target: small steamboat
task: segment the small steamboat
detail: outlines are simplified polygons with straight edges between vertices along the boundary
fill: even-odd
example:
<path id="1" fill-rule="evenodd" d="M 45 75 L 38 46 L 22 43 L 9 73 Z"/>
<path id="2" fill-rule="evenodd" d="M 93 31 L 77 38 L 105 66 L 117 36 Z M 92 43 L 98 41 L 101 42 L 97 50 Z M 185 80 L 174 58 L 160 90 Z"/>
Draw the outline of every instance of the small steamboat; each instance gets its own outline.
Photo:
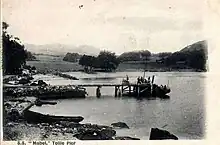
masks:
<path id="1" fill-rule="evenodd" d="M 130 83 L 128 76 L 127 77 L 127 78 L 122 81 L 122 85 L 127 86 L 128 86 L 129 89 L 125 88 L 122 90 L 122 96 L 127 96 L 139 98 L 149 98 L 153 97 L 164 98 L 169 98 L 169 96 L 167 94 L 171 92 L 170 87 L 169 89 L 168 85 L 160 85 L 160 86 L 154 83 L 154 80 L 155 76 L 149 77 L 147 79 L 144 77 L 138 77 L 136 83 Z M 129 88 L 132 86 L 134 88 Z M 129 85 L 132 84 L 131 86 Z"/>

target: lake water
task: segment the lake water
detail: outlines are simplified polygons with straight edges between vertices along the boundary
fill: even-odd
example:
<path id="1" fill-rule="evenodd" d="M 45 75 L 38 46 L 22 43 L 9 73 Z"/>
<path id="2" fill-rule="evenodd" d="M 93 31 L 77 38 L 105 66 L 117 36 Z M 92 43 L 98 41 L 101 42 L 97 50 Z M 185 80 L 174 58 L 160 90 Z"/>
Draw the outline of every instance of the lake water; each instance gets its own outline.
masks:
<path id="1" fill-rule="evenodd" d="M 95 88 L 87 88 L 89 96 L 85 99 L 78 99 L 58 100 L 58 104 L 32 108 L 33 110 L 48 114 L 65 115 L 80 115 L 85 118 L 83 123 L 89 123 L 109 125 L 112 123 L 120 121 L 127 123 L 130 129 L 117 129 L 117 135 L 126 135 L 136 137 L 143 139 L 149 139 L 150 129 L 154 127 L 163 128 L 178 136 L 181 139 L 202 139 L 204 135 L 205 110 L 204 105 L 205 85 L 206 73 L 180 72 L 146 72 L 146 77 L 155 75 L 155 84 L 168 84 L 171 89 L 170 99 L 164 100 L 160 99 L 148 100 L 147 99 L 139 100 L 132 98 L 114 98 L 114 87 L 101 87 L 102 98 L 98 99 L 95 96 Z M 81 79 L 79 80 L 69 80 L 54 76 L 35 76 L 35 79 L 43 79 L 52 85 L 85 84 L 105 84 L 113 83 L 117 84 L 120 83 L 123 78 L 128 75 L 131 81 L 136 81 L 137 76 L 143 76 L 143 72 L 125 72 L 107 73 L 87 74 L 80 72 L 70 72 L 66 73 Z"/>

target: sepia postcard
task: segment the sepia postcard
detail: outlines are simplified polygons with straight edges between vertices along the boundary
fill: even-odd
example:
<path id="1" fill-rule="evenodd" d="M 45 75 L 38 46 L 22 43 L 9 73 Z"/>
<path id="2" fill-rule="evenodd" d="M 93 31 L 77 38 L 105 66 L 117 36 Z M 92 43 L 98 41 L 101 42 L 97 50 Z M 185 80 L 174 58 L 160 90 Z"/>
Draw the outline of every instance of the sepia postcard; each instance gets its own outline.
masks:
<path id="1" fill-rule="evenodd" d="M 220 120 L 218 116 L 220 102 L 218 98 L 219 69 L 217 46 L 219 30 L 214 29 L 219 27 L 220 11 L 220 2 L 216 0 L 128 0 L 1 0 L 1 33 L 2 37 L 1 46 L 2 57 L 1 80 L 1 144 L 30 145 L 63 145 L 88 144 L 119 144 L 123 143 L 132 144 L 141 143 L 139 144 L 154 143 L 150 141 L 164 140 L 160 144 L 173 143 L 178 144 L 207 144 L 208 139 L 212 140 L 214 145 L 218 143 L 213 140 L 218 138 L 220 127 L 216 126 Z"/>

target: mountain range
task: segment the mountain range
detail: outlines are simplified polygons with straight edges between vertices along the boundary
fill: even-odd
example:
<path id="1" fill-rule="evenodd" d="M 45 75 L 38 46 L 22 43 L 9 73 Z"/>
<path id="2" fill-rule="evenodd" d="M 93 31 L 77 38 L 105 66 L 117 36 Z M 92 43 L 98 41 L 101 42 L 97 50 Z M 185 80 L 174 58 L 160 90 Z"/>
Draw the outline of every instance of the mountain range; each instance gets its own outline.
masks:
<path id="1" fill-rule="evenodd" d="M 61 44 L 49 44 L 41 45 L 29 44 L 25 44 L 25 48 L 29 51 L 34 54 L 39 54 L 54 55 L 58 55 L 63 56 L 67 54 L 68 53 L 77 53 L 81 55 L 85 54 L 90 55 L 91 55 L 95 56 L 99 54 L 100 50 L 100 49 L 93 46 L 87 45 L 82 45 L 78 46 Z M 205 50 L 203 51 L 207 52 L 207 44 L 206 40 L 202 40 L 204 41 L 199 41 L 189 45 L 183 48 L 176 52 L 190 52 L 198 50 Z"/>
<path id="2" fill-rule="evenodd" d="M 97 48 L 92 46 L 86 45 L 74 46 L 74 45 L 56 44 L 49 44 L 41 45 L 29 44 L 25 44 L 25 48 L 29 51 L 34 54 L 38 54 L 55 55 L 63 55 L 61 56 L 67 55 L 65 54 L 69 52 L 72 53 L 86 54 L 91 55 L 98 55 L 100 51 L 101 50 Z"/>

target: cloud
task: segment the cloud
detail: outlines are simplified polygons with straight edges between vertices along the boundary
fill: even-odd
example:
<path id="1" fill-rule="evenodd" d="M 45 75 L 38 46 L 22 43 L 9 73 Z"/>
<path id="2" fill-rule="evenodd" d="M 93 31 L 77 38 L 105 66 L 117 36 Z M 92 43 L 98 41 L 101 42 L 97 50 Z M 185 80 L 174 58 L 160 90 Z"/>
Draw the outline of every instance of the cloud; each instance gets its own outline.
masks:
<path id="1" fill-rule="evenodd" d="M 94 1 L 82 0 L 48 0 L 44 1 L 34 0 L 7 0 L 3 0 L 3 19 L 10 24 L 9 29 L 13 35 L 18 36 L 23 42 L 28 43 L 38 44 L 59 43 L 75 45 L 91 45 L 100 48 L 106 48 L 110 50 L 120 52 L 125 49 L 133 50 L 131 49 L 146 48 L 152 50 L 163 46 L 170 50 L 176 48 L 178 48 L 191 42 L 190 39 L 199 40 L 203 24 L 202 20 L 203 4 L 200 0 L 186 0 L 182 1 L 170 0 L 165 1 L 159 0 L 114 0 L 102 1 L 98 0 Z M 79 5 L 83 5 L 83 9 L 79 9 Z M 182 39 L 185 41 L 178 41 Z"/>
<path id="2" fill-rule="evenodd" d="M 190 29 L 197 30 L 201 30 L 202 22 L 201 20 L 192 20 L 176 19 L 160 17 L 114 17 L 112 18 L 108 18 L 106 22 L 113 23 L 122 27 L 135 28 L 133 29 L 152 31 L 150 32 L 155 32 L 167 30 L 181 30 Z"/>

